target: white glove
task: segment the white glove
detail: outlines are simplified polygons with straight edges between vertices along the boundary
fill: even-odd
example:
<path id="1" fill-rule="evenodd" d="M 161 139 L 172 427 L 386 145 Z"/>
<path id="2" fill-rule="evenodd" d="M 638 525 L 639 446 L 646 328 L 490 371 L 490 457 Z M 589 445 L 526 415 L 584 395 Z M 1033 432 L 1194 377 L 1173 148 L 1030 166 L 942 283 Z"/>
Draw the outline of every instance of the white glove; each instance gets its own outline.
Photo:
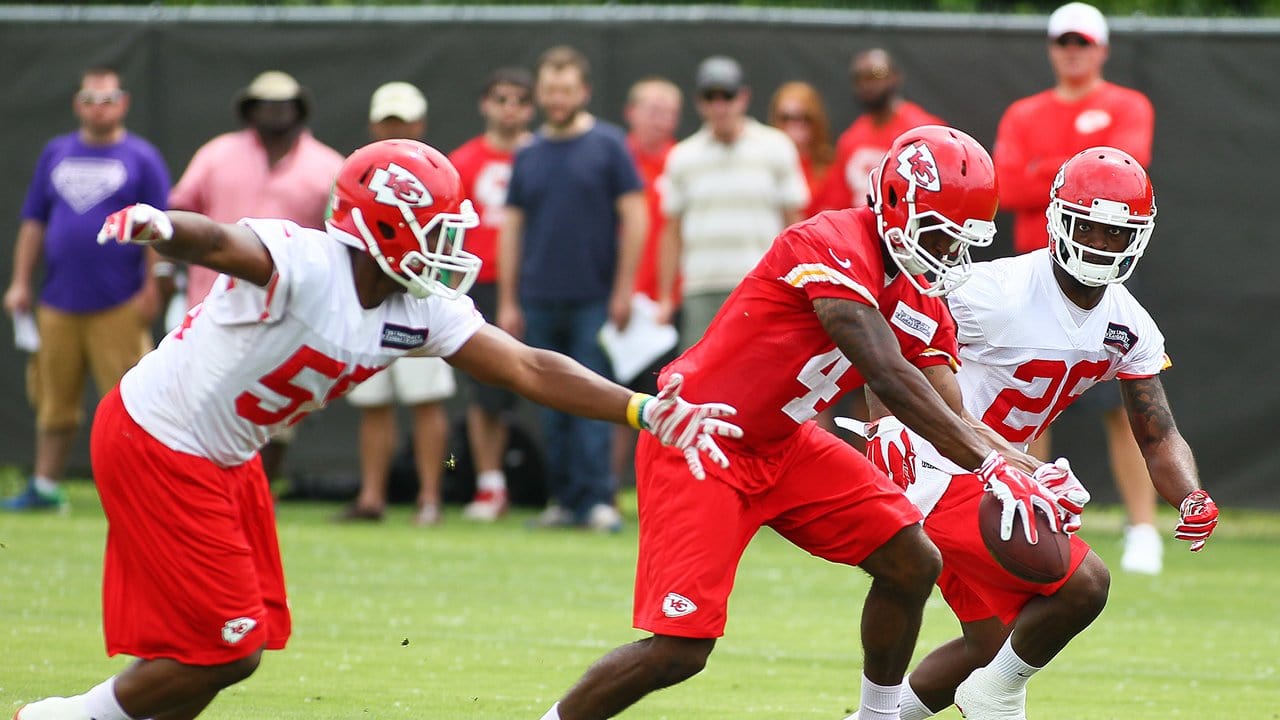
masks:
<path id="1" fill-rule="evenodd" d="M 738 426 L 717 418 L 736 415 L 736 408 L 723 403 L 692 404 L 679 397 L 679 392 L 683 379 L 680 373 L 672 375 L 657 396 L 645 399 L 639 413 L 640 427 L 656 436 L 662 444 L 681 449 L 693 476 L 702 481 L 706 474 L 698 451 L 705 452 L 712 461 L 726 469 L 730 462 L 715 442 L 714 436 L 740 438 L 744 431 Z"/>
<path id="2" fill-rule="evenodd" d="M 1059 518 L 1064 532 L 1075 533 L 1081 526 L 1081 514 L 1086 504 L 1091 500 L 1091 496 L 1071 470 L 1069 462 L 1066 458 L 1059 458 L 1053 463 L 1046 463 L 1036 470 L 1032 476 L 1055 496 L 1058 507 Z"/>
<path id="3" fill-rule="evenodd" d="M 1011 538 L 1015 515 L 1021 515 L 1027 543 L 1035 545 L 1038 541 L 1038 533 L 1034 516 L 1034 508 L 1039 507 L 1044 511 L 1052 529 L 1056 532 L 1058 528 L 1057 498 L 1031 476 L 1009 465 L 1002 455 L 992 449 L 976 473 L 984 482 L 986 491 L 996 496 L 1002 502 L 1001 529 L 1001 539 L 1006 542 Z"/>
<path id="4" fill-rule="evenodd" d="M 173 225 L 168 216 L 162 211 L 150 205 L 140 203 L 128 206 L 108 216 L 97 236 L 97 242 L 102 245 L 112 241 L 121 244 L 128 243 L 146 245 L 170 241 L 173 236 Z"/>

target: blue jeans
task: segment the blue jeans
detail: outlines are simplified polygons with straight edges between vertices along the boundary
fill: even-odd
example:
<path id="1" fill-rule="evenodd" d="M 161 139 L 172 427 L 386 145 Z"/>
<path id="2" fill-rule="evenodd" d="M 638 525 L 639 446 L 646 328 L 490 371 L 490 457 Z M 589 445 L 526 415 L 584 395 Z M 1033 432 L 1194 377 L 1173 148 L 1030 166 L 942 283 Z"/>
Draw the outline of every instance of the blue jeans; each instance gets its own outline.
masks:
<path id="1" fill-rule="evenodd" d="M 611 472 L 611 450 L 613 430 L 609 423 L 575 416 L 541 407 L 539 414 L 546 458 L 549 496 L 581 523 L 585 522 L 592 507 L 598 504 L 613 504 L 617 483 Z M 607 319 L 607 301 L 575 302 L 548 302 L 526 301 L 522 303 L 525 318 L 525 340 L 531 346 L 553 350 L 571 357 L 589 369 L 605 377 L 611 377 L 611 366 L 598 341 L 598 334 Z"/>

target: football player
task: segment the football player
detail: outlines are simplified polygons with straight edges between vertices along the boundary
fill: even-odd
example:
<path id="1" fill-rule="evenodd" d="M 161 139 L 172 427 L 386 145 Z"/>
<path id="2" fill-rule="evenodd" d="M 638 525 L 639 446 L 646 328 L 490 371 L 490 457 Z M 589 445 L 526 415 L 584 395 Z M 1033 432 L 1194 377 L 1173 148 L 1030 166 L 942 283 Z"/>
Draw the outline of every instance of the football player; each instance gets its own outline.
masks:
<path id="1" fill-rule="evenodd" d="M 311 230 L 283 220 L 247 219 L 231 226 L 185 211 L 165 214 L 147 205 L 133 205 L 108 217 L 98 241 L 150 244 L 162 253 L 223 272 L 211 294 L 99 404 L 91 441 L 93 473 L 109 524 L 104 573 L 104 628 L 108 653 L 134 655 L 138 661 L 80 696 L 40 700 L 18 710 L 15 720 L 124 720 L 128 718 L 194 718 L 224 689 L 254 673 L 265 649 L 282 649 L 291 631 L 270 492 L 257 452 L 276 429 L 294 424 L 403 355 L 439 356 L 478 378 L 566 412 L 631 425 L 674 447 L 695 476 L 703 476 L 701 455 L 726 463 L 713 437 L 740 435 L 739 428 L 722 419 L 735 411 L 724 404 L 693 405 L 680 398 L 677 376 L 656 397 L 633 393 L 592 373 L 563 355 L 527 347 L 484 321 L 465 294 L 480 268 L 480 260 L 463 249 L 465 231 L 479 223 L 452 164 L 437 150 L 414 140 L 386 140 L 360 148 L 345 161 L 335 182 L 327 231 Z"/>
<path id="2" fill-rule="evenodd" d="M 1149 175 L 1131 155 L 1111 147 L 1095 147 L 1080 152 L 1062 165 L 1050 192 L 1047 250 L 975 265 L 969 282 L 946 298 L 957 326 L 962 364 L 956 376 L 944 367 L 928 375 L 952 408 L 963 407 L 1011 443 L 1023 444 L 1035 438 L 1061 411 L 1094 384 L 1118 377 L 1130 423 L 1157 492 L 1181 513 L 1174 537 L 1190 542 L 1191 551 L 1201 550 L 1217 524 L 1217 506 L 1200 486 L 1193 454 L 1176 426 L 1158 374 L 1169 366 L 1161 333 L 1149 315 L 1123 286 L 1147 247 L 1157 214 Z M 1070 572 L 1061 582 L 1031 584 L 1006 573 L 987 552 L 975 521 L 982 490 L 965 469 L 947 460 L 928 442 L 891 416 L 869 426 L 868 455 L 894 478 L 925 516 L 924 530 L 940 549 L 944 567 L 937 584 L 963 627 L 963 635 L 925 656 L 903 687 L 901 720 L 922 720 L 955 703 L 970 720 L 1024 719 L 1026 682 L 1096 618 L 1106 602 L 1110 578 L 1106 567 L 1085 542 L 1072 535 Z M 1062 459 L 1035 474 L 1057 494 L 1064 527 L 1074 530 L 1089 495 Z M 873 418 L 889 411 L 871 399 Z"/>
<path id="3" fill-rule="evenodd" d="M 812 418 L 846 392 L 867 384 L 901 417 L 958 464 L 975 472 L 1016 511 L 1027 514 L 1032 503 L 1053 501 L 1029 476 L 1009 465 L 978 422 L 967 423 L 946 406 L 918 368 L 948 363 L 956 354 L 953 329 L 930 318 L 946 316 L 939 297 L 962 282 L 970 266 L 969 247 L 990 244 L 995 233 L 996 181 L 989 153 L 969 135 L 943 126 L 925 126 L 899 135 L 877 172 L 871 207 L 826 212 L 785 229 L 724 305 L 701 340 L 663 370 L 659 386 L 681 379 L 688 398 L 723 398 L 736 406 L 743 436 L 723 443 L 733 469 L 709 467 L 705 483 L 686 482 L 677 471 L 680 456 L 641 436 L 636 453 L 640 532 L 633 624 L 653 635 L 608 653 L 544 716 L 544 720 L 593 720 L 614 716 L 652 691 L 684 681 L 701 670 L 725 626 L 729 593 L 743 550 L 761 527 L 768 526 L 799 547 L 831 562 L 861 567 L 874 578 L 863 609 L 862 640 L 865 657 L 860 706 L 864 718 L 896 719 L 900 685 L 915 643 L 923 608 L 940 567 L 938 554 L 919 526 L 921 515 L 896 486 L 847 443 L 819 427 Z"/>

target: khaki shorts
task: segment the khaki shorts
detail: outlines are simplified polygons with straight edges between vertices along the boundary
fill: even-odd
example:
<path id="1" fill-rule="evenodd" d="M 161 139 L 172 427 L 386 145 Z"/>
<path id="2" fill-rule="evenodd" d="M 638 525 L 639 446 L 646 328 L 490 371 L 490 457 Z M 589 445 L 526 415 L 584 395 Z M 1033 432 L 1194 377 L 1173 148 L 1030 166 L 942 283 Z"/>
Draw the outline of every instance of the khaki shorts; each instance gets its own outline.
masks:
<path id="1" fill-rule="evenodd" d="M 391 406 L 397 402 L 409 406 L 444 400 L 454 395 L 456 388 L 452 367 L 442 359 L 435 357 L 402 357 L 383 370 L 353 388 L 347 397 L 351 404 L 359 408 Z"/>
<path id="2" fill-rule="evenodd" d="M 43 305 L 36 308 L 36 321 L 41 341 L 39 350 L 32 356 L 27 369 L 27 387 L 29 398 L 37 414 L 36 425 L 39 430 L 59 430 L 77 427 L 83 419 L 83 397 L 86 372 L 91 374 L 99 398 L 105 395 L 138 360 L 154 346 L 150 331 L 131 301 L 106 310 L 89 313 L 68 313 Z"/>

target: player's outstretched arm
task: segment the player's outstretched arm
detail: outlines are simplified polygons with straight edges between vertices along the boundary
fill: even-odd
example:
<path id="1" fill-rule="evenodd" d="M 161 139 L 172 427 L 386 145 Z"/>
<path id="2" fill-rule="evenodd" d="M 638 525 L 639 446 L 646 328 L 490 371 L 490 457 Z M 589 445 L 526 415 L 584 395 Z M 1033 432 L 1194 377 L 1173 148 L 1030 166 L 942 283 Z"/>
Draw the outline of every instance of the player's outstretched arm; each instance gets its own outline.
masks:
<path id="1" fill-rule="evenodd" d="M 673 375 L 657 396 L 633 392 L 593 372 L 565 355 L 524 345 L 497 327 L 487 324 L 446 361 L 470 374 L 479 381 L 505 387 L 539 404 L 574 415 L 628 425 L 653 433 L 663 444 L 681 449 L 694 477 L 704 479 L 703 454 L 722 467 L 727 467 L 728 460 L 715 441 L 716 437 L 741 437 L 742 429 L 724 419 L 736 414 L 736 408 L 720 403 L 692 404 L 680 398 L 681 377 Z"/>
<path id="2" fill-rule="evenodd" d="M 276 270 L 270 253 L 255 233 L 243 225 L 218 223 L 200 214 L 182 211 L 165 212 L 146 204 L 128 206 L 108 216 L 97 238 L 100 245 L 110 242 L 150 245 L 163 255 L 203 266 L 265 287 Z"/>
<path id="3" fill-rule="evenodd" d="M 1121 381 L 1122 394 L 1133 434 L 1146 462 L 1149 474 L 1158 493 L 1171 505 L 1180 510 L 1180 521 L 1174 536 L 1191 542 L 1193 552 L 1201 549 L 1216 526 L 1218 514 L 1216 505 L 1206 491 L 1201 490 L 1195 461 L 1191 449 L 1178 430 L 1159 376 Z"/>

